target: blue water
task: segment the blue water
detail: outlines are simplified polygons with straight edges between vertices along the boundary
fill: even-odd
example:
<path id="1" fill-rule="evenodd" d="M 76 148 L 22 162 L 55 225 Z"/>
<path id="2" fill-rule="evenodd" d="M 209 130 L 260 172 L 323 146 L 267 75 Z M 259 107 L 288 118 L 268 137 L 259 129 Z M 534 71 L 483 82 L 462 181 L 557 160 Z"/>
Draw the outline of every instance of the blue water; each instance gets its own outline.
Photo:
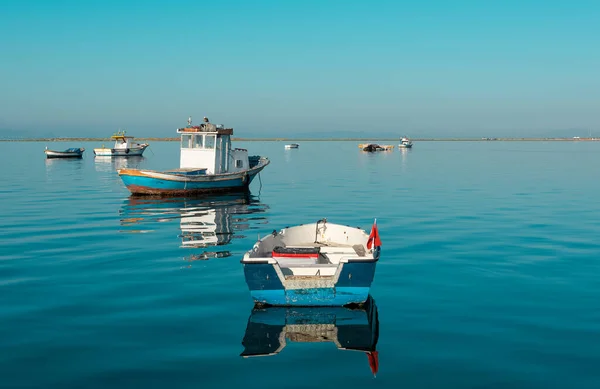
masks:
<path id="1" fill-rule="evenodd" d="M 269 157 L 272 162 L 251 185 L 251 196 L 231 196 L 191 200 L 132 200 L 114 170 L 121 166 L 167 169 L 178 166 L 177 142 L 152 142 L 143 159 L 100 160 L 92 155 L 96 143 L 50 143 L 48 148 L 86 147 L 83 160 L 45 160 L 43 143 L 0 143 L 0 292 L 0 387 L 79 388 L 163 387 L 186 388 L 488 388 L 600 388 L 600 212 L 599 191 L 600 144 L 589 142 L 417 142 L 412 150 L 367 154 L 360 152 L 355 142 L 302 142 L 298 150 L 284 150 L 282 142 L 242 142 L 235 145 Z M 379 320 L 367 320 L 364 313 L 339 311 L 254 313 L 239 261 L 258 236 L 289 225 L 322 219 L 369 229 L 376 216 L 383 246 L 372 290 Z M 379 366 L 374 378 L 366 351 L 339 350 L 338 346 L 376 343 Z M 278 352 L 269 356 L 242 358 L 247 342 L 263 340 L 250 346 Z M 288 332 L 282 350 L 265 329 L 277 334 Z M 284 327 L 286 320 L 304 325 Z M 343 326 L 355 319 L 356 327 Z M 254 325 L 264 317 L 267 324 Z"/>

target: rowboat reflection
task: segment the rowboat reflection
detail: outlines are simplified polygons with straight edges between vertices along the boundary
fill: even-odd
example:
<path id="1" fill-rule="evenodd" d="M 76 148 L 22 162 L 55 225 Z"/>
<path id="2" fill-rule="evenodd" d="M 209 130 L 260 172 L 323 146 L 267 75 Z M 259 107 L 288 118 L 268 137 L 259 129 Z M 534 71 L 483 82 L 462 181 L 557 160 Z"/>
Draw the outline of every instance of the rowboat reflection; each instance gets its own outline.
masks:
<path id="1" fill-rule="evenodd" d="M 244 350 L 241 354 L 242 357 L 269 356 L 277 354 L 285 347 L 288 341 L 305 343 L 322 342 L 333 342 L 339 350 L 350 350 L 363 352 L 367 355 L 371 372 L 376 375 L 379 365 L 378 354 L 376 350 L 379 334 L 379 324 L 377 307 L 373 298 L 369 297 L 366 304 L 361 308 L 354 309 L 343 307 L 278 307 L 254 308 L 250 316 L 242 343 Z"/>
<path id="2" fill-rule="evenodd" d="M 248 192 L 199 198 L 177 198 L 129 197 L 120 213 L 122 226 L 128 228 L 127 232 L 151 232 L 140 226 L 157 227 L 157 223 L 172 222 L 179 222 L 181 248 L 205 248 L 228 245 L 232 239 L 243 236 L 235 235 L 235 231 L 241 231 L 251 229 L 253 224 L 262 224 L 266 222 L 266 217 L 253 214 L 264 213 L 267 208 Z M 201 252 L 192 254 L 186 257 L 187 260 L 204 260 L 212 258 L 230 257 L 231 253 L 227 250 L 206 250 Z"/>

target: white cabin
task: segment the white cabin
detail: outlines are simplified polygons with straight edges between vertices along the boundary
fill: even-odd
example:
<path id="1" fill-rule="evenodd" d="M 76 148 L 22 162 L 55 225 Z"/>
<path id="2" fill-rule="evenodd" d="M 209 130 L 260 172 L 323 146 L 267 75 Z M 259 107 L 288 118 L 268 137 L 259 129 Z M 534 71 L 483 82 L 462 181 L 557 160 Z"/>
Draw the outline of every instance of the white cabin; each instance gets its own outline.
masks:
<path id="1" fill-rule="evenodd" d="M 222 125 L 215 125 L 209 122 L 205 118 L 205 122 L 198 126 L 189 126 L 177 129 L 177 133 L 181 134 L 180 165 L 180 169 L 192 170 L 195 169 L 206 169 L 206 174 L 215 174 L 232 173 L 242 171 L 249 169 L 249 161 L 247 149 L 231 148 L 231 136 L 233 133 L 233 128 L 226 128 Z"/>
<path id="2" fill-rule="evenodd" d="M 115 140 L 114 149 L 117 150 L 121 150 L 141 148 L 147 144 L 141 144 L 134 141 L 134 137 L 130 136 L 125 136 L 125 132 L 121 133 L 117 133 L 116 135 L 111 136 L 111 139 Z"/>

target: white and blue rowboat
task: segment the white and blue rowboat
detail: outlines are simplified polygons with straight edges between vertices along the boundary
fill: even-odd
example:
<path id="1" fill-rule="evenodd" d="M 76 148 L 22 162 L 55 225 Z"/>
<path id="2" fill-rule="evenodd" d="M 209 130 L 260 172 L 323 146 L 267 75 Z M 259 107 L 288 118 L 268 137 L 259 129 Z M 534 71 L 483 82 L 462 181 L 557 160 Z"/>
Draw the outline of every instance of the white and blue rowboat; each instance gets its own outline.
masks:
<path id="1" fill-rule="evenodd" d="M 368 298 L 370 287 L 374 277 L 376 265 L 380 255 L 380 246 L 371 245 L 373 234 L 377 235 L 376 242 L 380 245 L 376 224 L 370 235 L 360 228 L 330 223 L 323 219 L 315 223 L 283 228 L 280 232 L 274 231 L 254 244 L 253 248 L 245 254 L 242 260 L 246 282 L 256 305 L 289 306 L 343 306 L 353 304 L 363 304 Z"/>
<path id="2" fill-rule="evenodd" d="M 373 298 L 370 297 L 363 307 L 350 309 L 346 307 L 272 307 L 254 308 L 249 318 L 242 343 L 244 349 L 240 356 L 245 358 L 271 356 L 277 355 L 290 343 L 331 343 L 340 350 L 357 352 L 367 354 L 369 364 L 372 374 L 376 375 L 379 365 L 378 353 L 376 349 L 379 337 L 379 324 L 377 307 Z"/>
<path id="3" fill-rule="evenodd" d="M 50 150 L 46 147 L 45 151 L 44 151 L 48 159 L 53 158 L 82 158 L 83 154 L 85 150 L 84 148 L 70 148 L 63 151 L 58 151 Z"/>
<path id="4" fill-rule="evenodd" d="M 259 156 L 248 156 L 248 151 L 244 149 L 231 147 L 232 128 L 225 128 L 221 125 L 210 124 L 205 117 L 205 122 L 198 126 L 191 126 L 191 119 L 188 123 L 188 127 L 178 129 L 177 133 L 181 134 L 180 167 L 166 171 L 159 171 L 140 169 L 119 169 L 118 173 L 126 186 L 133 195 L 183 196 L 202 193 L 229 192 L 247 190 L 252 181 L 269 163 L 268 158 Z"/>
<path id="5" fill-rule="evenodd" d="M 95 148 L 94 151 L 95 156 L 104 157 L 119 157 L 142 156 L 145 150 L 149 145 L 146 143 L 141 144 L 134 141 L 134 137 L 125 135 L 125 131 L 119 132 L 111 136 L 111 139 L 115 141 L 113 148 L 106 148 L 103 144 L 102 148 Z"/>

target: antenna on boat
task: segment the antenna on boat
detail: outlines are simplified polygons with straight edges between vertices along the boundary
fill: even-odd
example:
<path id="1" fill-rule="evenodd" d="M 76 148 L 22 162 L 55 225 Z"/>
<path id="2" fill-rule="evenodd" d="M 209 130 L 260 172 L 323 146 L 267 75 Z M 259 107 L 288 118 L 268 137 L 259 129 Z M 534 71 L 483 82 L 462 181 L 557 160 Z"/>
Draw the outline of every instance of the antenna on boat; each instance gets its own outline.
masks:
<path id="1" fill-rule="evenodd" d="M 192 120 L 192 116 L 189 116 L 188 121 L 188 126 L 191 126 Z"/>

